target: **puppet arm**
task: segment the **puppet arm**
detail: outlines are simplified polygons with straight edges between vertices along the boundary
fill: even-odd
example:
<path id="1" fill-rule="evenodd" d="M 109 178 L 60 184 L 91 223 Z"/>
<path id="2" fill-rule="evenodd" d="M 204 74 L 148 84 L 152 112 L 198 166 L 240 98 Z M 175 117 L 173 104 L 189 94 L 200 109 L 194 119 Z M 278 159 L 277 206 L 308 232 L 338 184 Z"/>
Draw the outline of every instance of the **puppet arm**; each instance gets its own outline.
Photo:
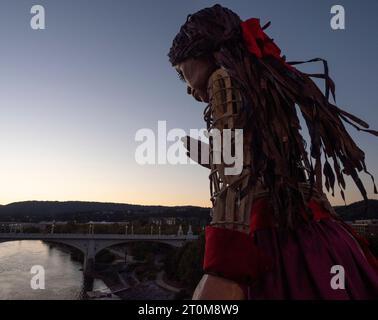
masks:
<path id="1" fill-rule="evenodd" d="M 193 298 L 202 299 L 223 299 L 226 295 L 230 299 L 243 299 L 247 298 L 248 285 L 252 284 L 269 266 L 269 260 L 254 243 L 249 230 L 250 211 L 248 204 L 249 199 L 246 195 L 243 200 L 238 201 L 238 193 L 242 189 L 249 191 L 248 178 L 249 170 L 244 168 L 240 174 L 233 176 L 226 176 L 224 170 L 224 165 L 211 166 L 216 174 L 216 178 L 222 182 L 215 187 L 214 203 L 211 224 L 205 228 L 205 254 L 203 268 L 205 274 L 195 291 Z M 246 116 L 244 112 L 241 91 L 225 69 L 221 68 L 215 71 L 209 79 L 208 93 L 209 92 L 212 127 L 221 131 L 225 129 L 244 129 L 246 125 Z M 243 151 L 243 164 L 248 164 L 250 155 Z M 243 144 L 248 143 L 248 135 L 244 134 Z M 237 185 L 239 188 L 231 188 L 230 185 Z M 211 182 L 215 184 L 219 181 Z"/>
<path id="2" fill-rule="evenodd" d="M 181 139 L 184 145 L 184 146 L 187 150 L 187 155 L 188 157 L 202 166 L 208 169 L 210 169 L 209 158 L 209 148 L 208 144 L 201 141 L 193 138 L 189 136 L 186 136 Z M 193 146 L 197 150 L 192 150 Z M 202 153 L 204 153 L 204 156 L 202 156 Z"/>

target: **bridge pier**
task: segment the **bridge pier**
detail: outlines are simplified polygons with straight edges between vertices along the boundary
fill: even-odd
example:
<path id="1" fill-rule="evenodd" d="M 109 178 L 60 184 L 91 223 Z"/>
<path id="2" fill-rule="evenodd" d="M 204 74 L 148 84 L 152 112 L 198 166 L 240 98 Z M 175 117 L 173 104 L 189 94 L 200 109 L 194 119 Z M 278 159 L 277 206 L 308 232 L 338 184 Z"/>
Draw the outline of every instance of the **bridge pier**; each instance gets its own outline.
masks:
<path id="1" fill-rule="evenodd" d="M 89 240 L 86 246 L 86 252 L 84 252 L 83 272 L 85 274 L 89 274 L 93 272 L 94 270 L 95 262 L 96 248 L 96 244 L 95 240 Z"/>
<path id="2" fill-rule="evenodd" d="M 83 272 L 85 275 L 89 275 L 90 274 L 94 271 L 95 259 L 93 258 L 88 258 L 85 254 L 84 259 Z"/>

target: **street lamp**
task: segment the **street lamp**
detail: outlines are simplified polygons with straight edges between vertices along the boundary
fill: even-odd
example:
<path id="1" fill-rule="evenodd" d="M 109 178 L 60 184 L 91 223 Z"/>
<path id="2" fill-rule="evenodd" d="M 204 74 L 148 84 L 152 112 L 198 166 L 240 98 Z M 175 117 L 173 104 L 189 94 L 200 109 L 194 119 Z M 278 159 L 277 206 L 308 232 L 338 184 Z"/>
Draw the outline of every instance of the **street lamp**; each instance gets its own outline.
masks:
<path id="1" fill-rule="evenodd" d="M 90 221 L 89 224 L 89 234 L 94 234 L 94 225 L 92 221 Z"/>
<path id="2" fill-rule="evenodd" d="M 183 231 L 182 226 L 180 223 L 177 235 L 179 236 L 183 235 Z"/>

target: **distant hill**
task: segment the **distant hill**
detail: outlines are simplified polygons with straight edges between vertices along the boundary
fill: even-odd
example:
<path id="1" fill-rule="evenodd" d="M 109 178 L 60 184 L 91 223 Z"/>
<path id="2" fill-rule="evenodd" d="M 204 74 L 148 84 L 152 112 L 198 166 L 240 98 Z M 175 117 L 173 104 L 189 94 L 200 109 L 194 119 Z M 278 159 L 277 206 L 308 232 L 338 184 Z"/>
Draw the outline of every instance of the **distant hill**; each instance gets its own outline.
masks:
<path id="1" fill-rule="evenodd" d="M 122 221 L 126 219 L 141 217 L 158 216 L 179 216 L 207 218 L 209 212 L 209 208 L 204 208 L 192 206 L 177 206 L 173 207 L 163 206 L 149 206 L 128 204 L 116 203 L 88 202 L 78 201 L 68 201 L 64 202 L 54 201 L 27 201 L 23 202 L 17 202 L 0 206 L 0 221 L 31 221 L 35 222 L 56 220 L 99 221 Z"/>
<path id="2" fill-rule="evenodd" d="M 179 217 L 205 219 L 209 219 L 209 208 L 198 207 L 194 206 L 150 206 L 116 203 L 89 202 L 79 201 L 68 201 L 64 202 L 54 201 L 27 201 L 23 202 L 17 202 L 6 205 L 0 205 L 0 221 L 30 221 L 35 222 L 56 220 L 97 221 L 123 221 L 126 219 L 136 219 L 144 217 Z M 362 201 L 351 204 L 347 206 L 336 206 L 335 210 L 344 220 L 349 221 L 361 219 L 378 219 L 378 200 L 369 200 L 369 206 L 367 212 L 364 212 L 364 202 Z"/>
<path id="3" fill-rule="evenodd" d="M 350 221 L 362 219 L 378 219 L 378 200 L 369 200 L 368 203 L 368 207 L 366 213 L 365 210 L 365 205 L 364 201 L 362 201 L 356 202 L 346 206 L 336 206 L 334 207 L 337 213 L 346 221 Z"/>
<path id="4" fill-rule="evenodd" d="M 15 215 L 47 215 L 51 214 L 54 215 L 64 213 L 78 212 L 95 211 L 111 211 L 128 210 L 141 208 L 144 206 L 135 206 L 127 204 L 113 203 L 90 202 L 74 201 L 58 202 L 60 201 L 27 201 L 23 202 L 17 202 L 6 205 L 3 205 L 0 209 L 0 214 Z"/>

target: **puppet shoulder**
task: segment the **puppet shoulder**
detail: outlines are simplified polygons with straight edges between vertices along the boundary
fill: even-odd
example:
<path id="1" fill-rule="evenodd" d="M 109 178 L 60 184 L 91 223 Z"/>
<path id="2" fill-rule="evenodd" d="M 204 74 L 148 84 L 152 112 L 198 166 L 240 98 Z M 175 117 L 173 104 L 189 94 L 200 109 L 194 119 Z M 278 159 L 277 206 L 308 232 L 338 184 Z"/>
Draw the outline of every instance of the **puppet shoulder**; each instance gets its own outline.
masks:
<path id="1" fill-rule="evenodd" d="M 218 89 L 222 89 L 231 88 L 235 85 L 234 81 L 227 70 L 221 67 L 214 71 L 209 78 L 208 85 L 208 91 L 211 93 Z"/>
<path id="2" fill-rule="evenodd" d="M 208 94 L 213 118 L 217 120 L 219 126 L 227 126 L 230 128 L 235 127 L 239 127 L 241 124 L 238 118 L 242 116 L 241 112 L 242 106 L 242 101 L 243 101 L 240 88 L 235 80 L 232 78 L 227 70 L 223 68 L 219 68 L 213 72 L 209 79 L 208 86 Z"/>

